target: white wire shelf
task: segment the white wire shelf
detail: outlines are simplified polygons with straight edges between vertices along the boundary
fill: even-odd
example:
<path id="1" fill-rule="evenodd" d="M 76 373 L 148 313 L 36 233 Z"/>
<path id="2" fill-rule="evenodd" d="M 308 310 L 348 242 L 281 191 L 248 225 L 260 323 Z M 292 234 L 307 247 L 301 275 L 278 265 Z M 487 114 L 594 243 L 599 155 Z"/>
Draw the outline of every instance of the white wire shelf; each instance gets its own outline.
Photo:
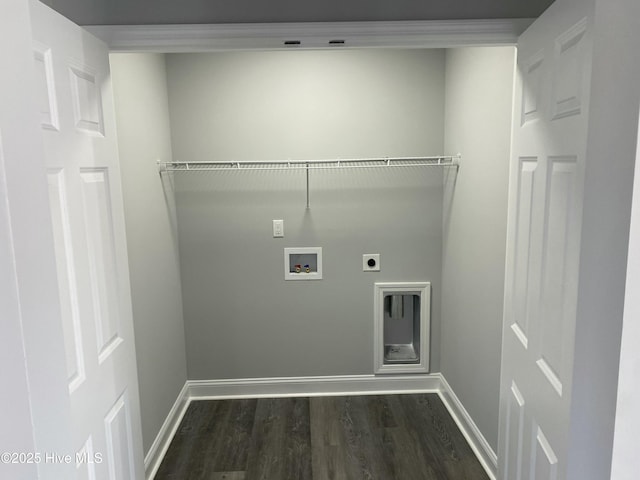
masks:
<path id="1" fill-rule="evenodd" d="M 278 170 L 301 169 L 301 170 L 371 168 L 400 167 L 439 166 L 459 166 L 461 155 L 453 156 L 401 157 L 356 158 L 346 159 L 316 160 L 257 161 L 228 161 L 158 162 L 159 172 L 223 171 L 232 171 Z"/>
<path id="2" fill-rule="evenodd" d="M 348 159 L 318 160 L 255 161 L 240 161 L 164 162 L 158 161 L 158 167 L 161 174 L 165 172 L 190 172 L 207 171 L 211 172 L 226 171 L 256 171 L 295 170 L 306 170 L 306 207 L 310 209 L 309 180 L 309 170 L 330 169 L 384 168 L 395 167 L 454 167 L 459 169 L 461 154 L 452 156 L 405 157 L 352 158 Z"/>

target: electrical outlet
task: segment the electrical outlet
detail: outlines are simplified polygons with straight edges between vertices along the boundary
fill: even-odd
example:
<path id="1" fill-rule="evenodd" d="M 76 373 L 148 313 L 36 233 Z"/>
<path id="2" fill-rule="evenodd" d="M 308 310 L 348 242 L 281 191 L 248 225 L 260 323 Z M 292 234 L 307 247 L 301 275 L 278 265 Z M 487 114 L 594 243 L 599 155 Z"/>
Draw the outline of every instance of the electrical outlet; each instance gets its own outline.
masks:
<path id="1" fill-rule="evenodd" d="M 278 219 L 278 220 L 274 219 L 273 222 L 273 237 L 276 238 L 280 238 L 284 237 L 284 223 L 282 219 Z"/>
<path id="2" fill-rule="evenodd" d="M 367 272 L 368 271 L 380 271 L 380 254 L 363 254 L 363 271 Z"/>

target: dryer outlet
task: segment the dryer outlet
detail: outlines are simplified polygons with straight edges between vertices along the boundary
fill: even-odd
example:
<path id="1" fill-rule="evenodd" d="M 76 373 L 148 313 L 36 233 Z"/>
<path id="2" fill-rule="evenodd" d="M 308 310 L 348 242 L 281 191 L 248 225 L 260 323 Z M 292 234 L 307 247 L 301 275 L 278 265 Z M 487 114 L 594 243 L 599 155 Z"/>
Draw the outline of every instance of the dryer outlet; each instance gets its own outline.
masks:
<path id="1" fill-rule="evenodd" d="M 363 271 L 368 272 L 373 272 L 380 271 L 380 254 L 363 254 Z"/>

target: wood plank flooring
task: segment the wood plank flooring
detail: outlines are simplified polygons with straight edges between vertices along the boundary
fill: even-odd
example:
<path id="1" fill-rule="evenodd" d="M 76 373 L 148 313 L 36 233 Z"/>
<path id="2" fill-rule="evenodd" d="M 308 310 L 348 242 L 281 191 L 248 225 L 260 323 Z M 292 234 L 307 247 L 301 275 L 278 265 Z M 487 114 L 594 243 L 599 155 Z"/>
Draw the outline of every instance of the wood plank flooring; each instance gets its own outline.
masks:
<path id="1" fill-rule="evenodd" d="M 195 401 L 191 403 L 158 471 L 156 480 L 469 480 L 488 480 L 486 474 L 436 393 L 408 395 L 388 395 Z"/>

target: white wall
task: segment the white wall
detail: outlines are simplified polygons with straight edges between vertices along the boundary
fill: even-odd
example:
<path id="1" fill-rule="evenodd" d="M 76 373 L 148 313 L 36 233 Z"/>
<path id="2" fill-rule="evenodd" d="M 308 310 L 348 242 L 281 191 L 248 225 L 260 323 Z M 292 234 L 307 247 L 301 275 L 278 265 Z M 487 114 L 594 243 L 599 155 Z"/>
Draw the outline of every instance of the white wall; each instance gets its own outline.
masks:
<path id="1" fill-rule="evenodd" d="M 448 179 L 446 185 L 444 216 L 441 357 L 441 371 L 493 449 L 497 452 L 499 407 L 502 322 L 506 236 L 508 179 L 515 49 L 511 47 L 465 48 L 447 50 L 446 65 L 445 151 L 463 152 L 462 165 L 457 176 Z"/>
<path id="2" fill-rule="evenodd" d="M 187 378 L 181 289 L 174 196 L 171 183 L 160 178 L 155 160 L 170 161 L 172 157 L 164 54 L 112 54 L 111 63 L 118 134 L 131 283 L 144 449 L 147 453 Z"/>
<path id="3" fill-rule="evenodd" d="M 640 388 L 637 377 L 640 373 L 640 352 L 637 347 L 640 336 L 640 297 L 638 293 L 640 286 L 640 170 L 636 167 L 634 176 L 633 199 L 631 218 L 625 301 L 619 375 L 615 430 L 611 480 L 634 480 L 640 470 L 640 458 L 637 451 L 637 433 L 640 429 Z M 636 152 L 636 165 L 640 165 L 640 131 Z"/>
<path id="4" fill-rule="evenodd" d="M 306 211 L 304 172 L 175 173 L 189 378 L 198 379 L 353 374 L 370 374 L 373 370 L 373 285 L 375 281 L 432 281 L 432 370 L 438 371 L 442 209 L 442 173 L 440 169 L 401 169 L 311 172 L 311 208 Z M 437 154 L 443 150 L 444 51 L 344 50 L 167 55 L 167 63 L 174 158 L 178 160 L 210 160 L 293 159 Z M 315 282 L 284 282 L 283 248 L 290 246 L 323 246 L 325 279 Z M 381 273 L 362 273 L 362 254 L 381 253 Z M 285 238 L 272 239 L 271 219 L 284 219 Z"/>

